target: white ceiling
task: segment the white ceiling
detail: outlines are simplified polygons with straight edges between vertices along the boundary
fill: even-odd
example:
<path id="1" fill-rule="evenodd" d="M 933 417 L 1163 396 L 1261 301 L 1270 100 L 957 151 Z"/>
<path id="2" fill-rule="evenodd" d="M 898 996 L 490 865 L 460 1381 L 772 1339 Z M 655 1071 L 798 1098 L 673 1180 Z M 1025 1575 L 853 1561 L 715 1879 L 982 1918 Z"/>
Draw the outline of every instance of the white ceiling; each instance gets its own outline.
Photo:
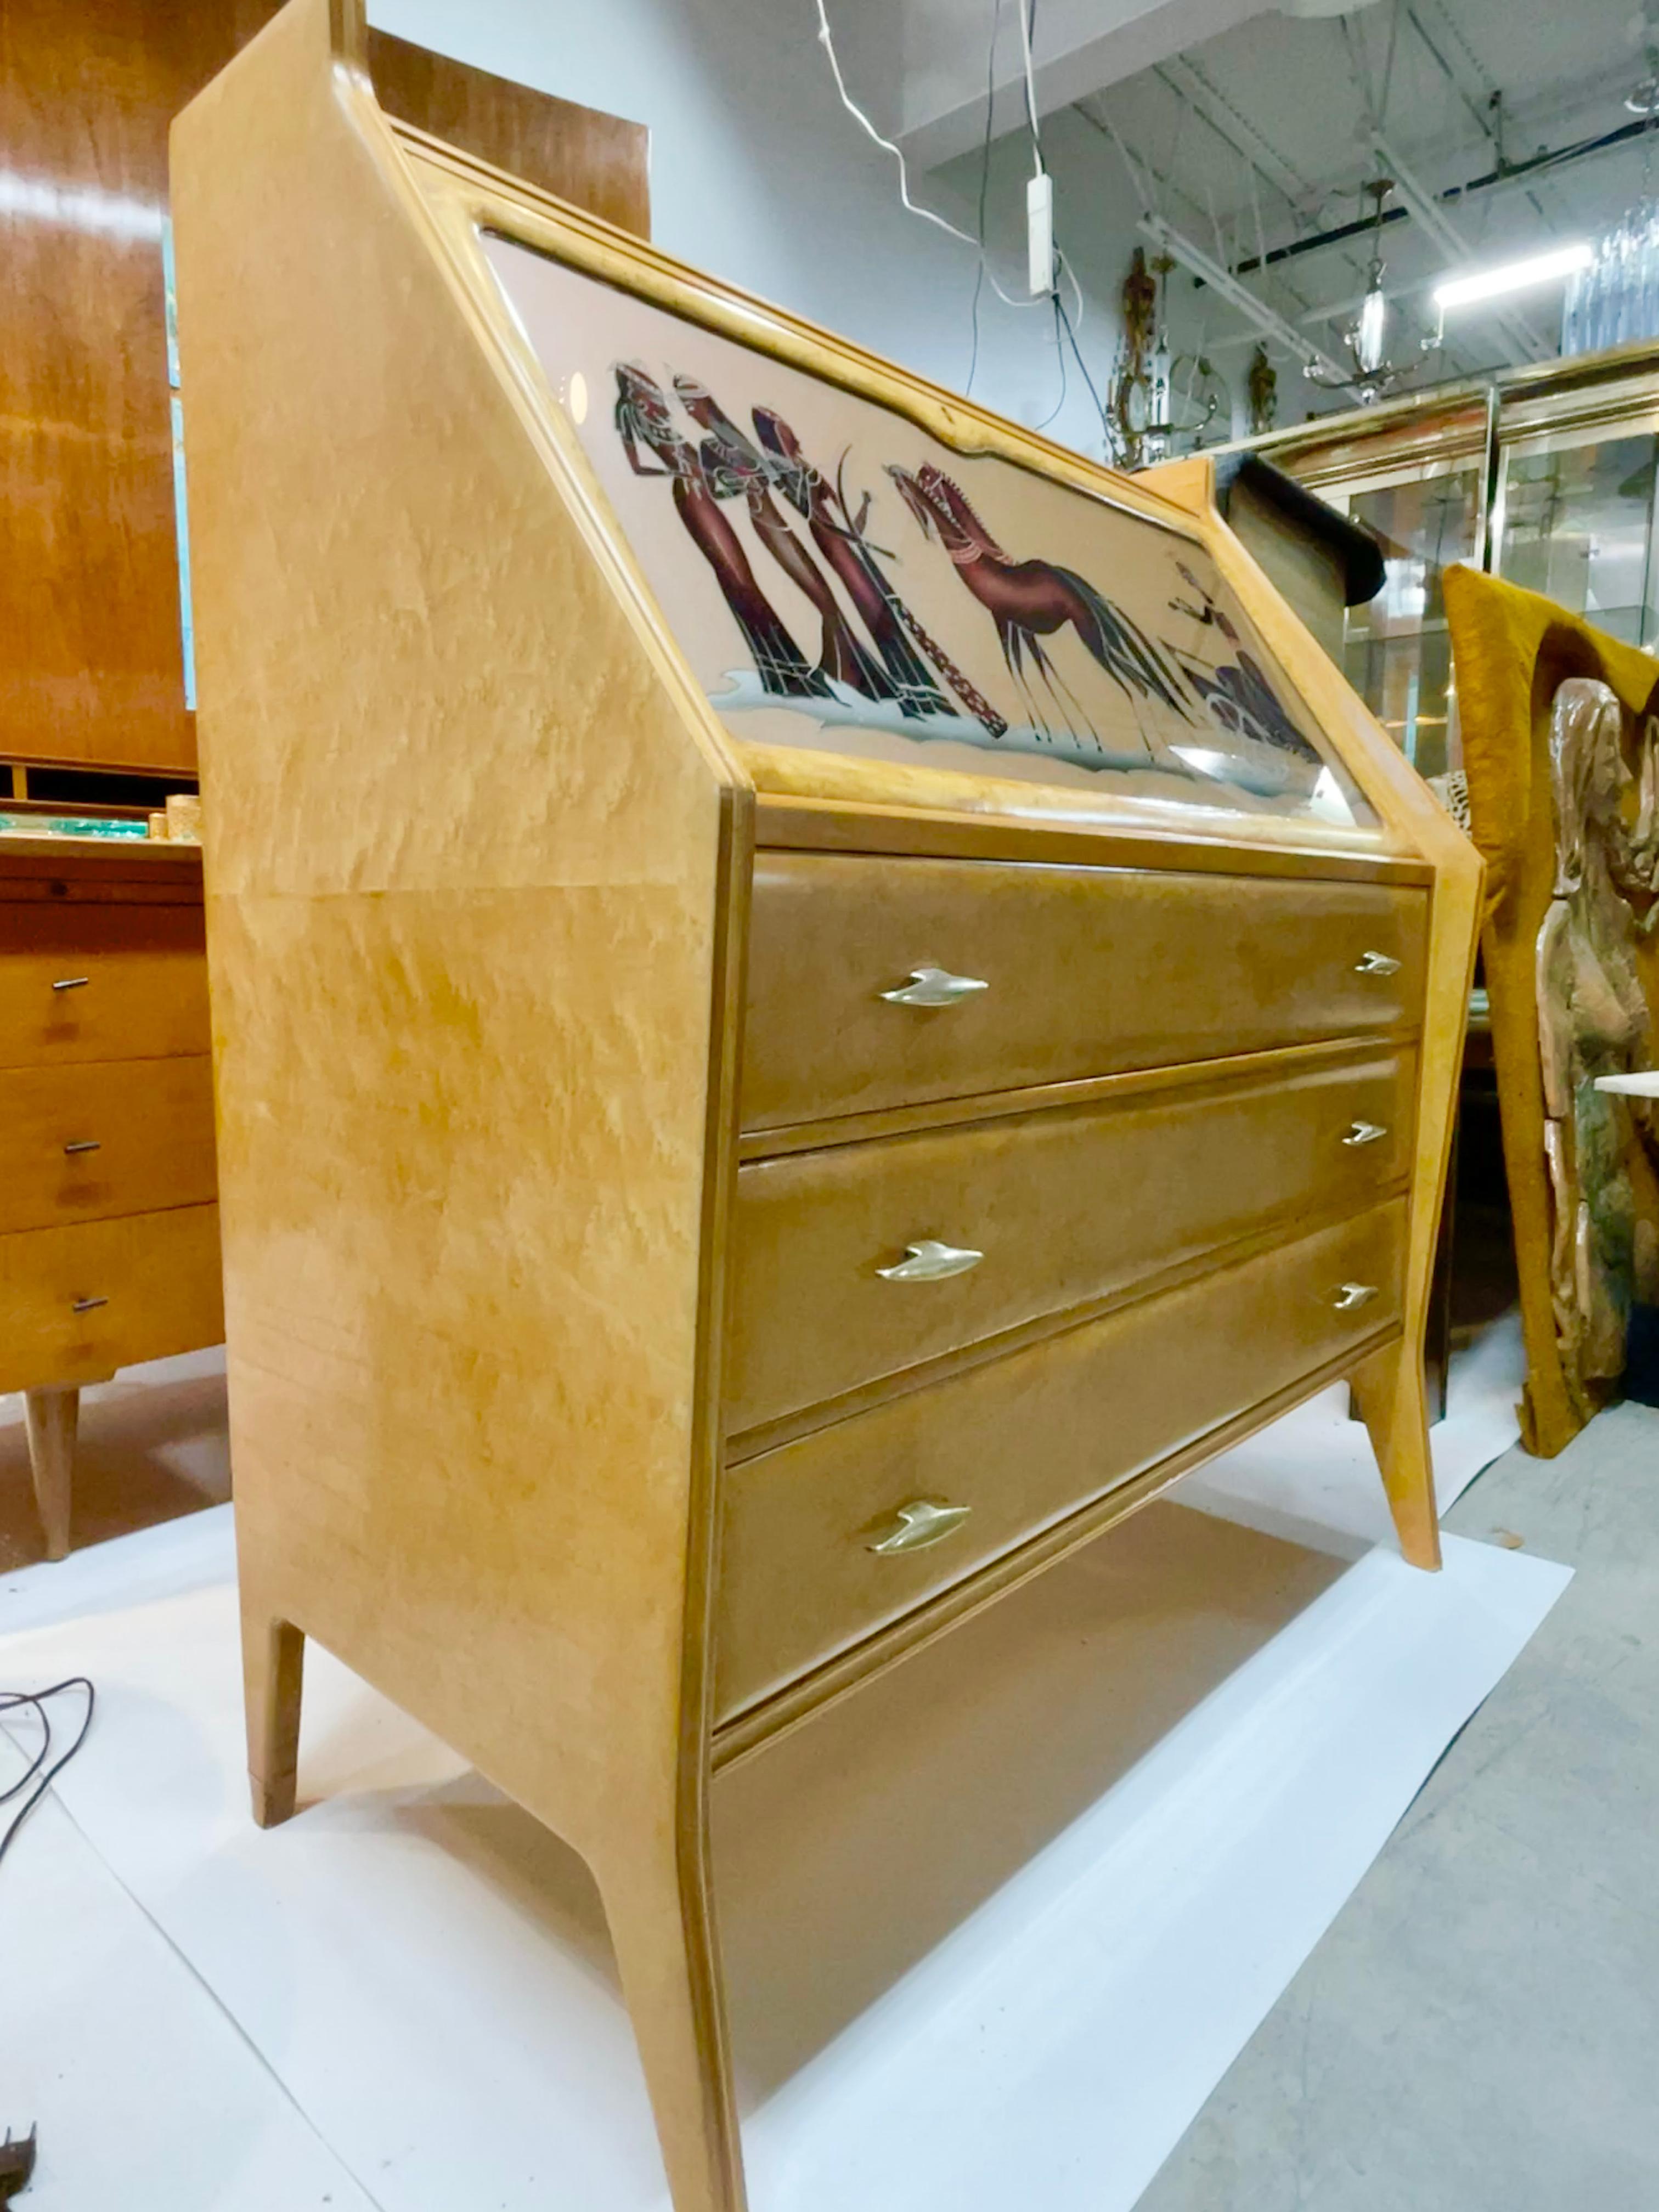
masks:
<path id="1" fill-rule="evenodd" d="M 1601 232 L 1659 180 L 1659 127 L 1613 148 L 1528 172 L 1531 160 L 1633 125 L 1624 98 L 1646 70 L 1644 46 L 1659 40 L 1659 0 L 1373 0 L 1346 15 L 1326 12 L 1326 0 L 1297 0 L 1297 15 L 1262 0 L 1036 0 L 1033 47 L 1037 98 L 1062 244 L 1085 237 L 1097 272 L 1127 264 L 1140 201 L 1123 155 L 1157 214 L 1237 274 L 1254 295 L 1328 350 L 1364 287 L 1370 240 L 1336 241 L 1240 271 L 1244 264 L 1360 217 L 1364 182 L 1381 171 L 1413 180 L 1434 204 L 1438 237 L 1417 219 L 1394 221 L 1382 233 L 1389 288 L 1398 301 L 1396 353 L 1429 325 L 1428 287 L 1449 265 L 1498 259 Z M 850 75 L 878 88 L 878 118 L 921 168 L 939 167 L 960 192 L 978 173 L 994 0 L 842 0 Z M 1471 311 L 1453 325 L 1445 353 L 1425 359 L 1419 381 L 1555 351 L 1560 288 L 1494 310 Z M 1255 334 L 1238 312 L 1180 276 L 1170 282 L 1173 319 L 1201 325 L 1204 343 L 1234 373 Z M 1020 84 L 1018 0 L 1001 0 L 995 81 Z M 1024 99 L 1012 91 L 996 102 L 995 137 L 1019 137 Z M 1289 414 L 1327 403 L 1301 385 Z M 1373 149 L 1379 120 L 1388 154 Z"/>

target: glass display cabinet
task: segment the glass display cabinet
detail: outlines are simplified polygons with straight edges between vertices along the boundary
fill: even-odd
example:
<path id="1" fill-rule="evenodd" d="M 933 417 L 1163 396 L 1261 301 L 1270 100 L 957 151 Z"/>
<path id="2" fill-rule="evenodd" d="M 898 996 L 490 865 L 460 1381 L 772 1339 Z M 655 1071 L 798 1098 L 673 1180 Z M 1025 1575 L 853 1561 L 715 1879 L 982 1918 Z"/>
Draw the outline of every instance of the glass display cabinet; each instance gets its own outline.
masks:
<path id="1" fill-rule="evenodd" d="M 1484 532 L 1482 467 L 1477 460 L 1430 462 L 1329 495 L 1334 505 L 1375 533 L 1383 550 L 1386 580 L 1374 600 L 1347 610 L 1343 658 L 1344 672 L 1415 767 L 1427 777 L 1443 774 L 1456 761 L 1456 710 L 1442 585 L 1443 571 L 1455 562 L 1480 562 Z"/>
<path id="2" fill-rule="evenodd" d="M 1428 776 L 1460 765 L 1456 710 L 1439 579 L 1446 567 L 1462 561 L 1546 595 L 1627 643 L 1647 647 L 1659 641 L 1659 574 L 1656 574 L 1655 486 L 1659 464 L 1659 346 L 1650 341 L 1409 396 L 1374 409 L 1324 416 L 1248 444 L 1378 536 L 1388 563 L 1385 586 L 1371 604 L 1348 611 L 1344 672 L 1417 768 Z"/>

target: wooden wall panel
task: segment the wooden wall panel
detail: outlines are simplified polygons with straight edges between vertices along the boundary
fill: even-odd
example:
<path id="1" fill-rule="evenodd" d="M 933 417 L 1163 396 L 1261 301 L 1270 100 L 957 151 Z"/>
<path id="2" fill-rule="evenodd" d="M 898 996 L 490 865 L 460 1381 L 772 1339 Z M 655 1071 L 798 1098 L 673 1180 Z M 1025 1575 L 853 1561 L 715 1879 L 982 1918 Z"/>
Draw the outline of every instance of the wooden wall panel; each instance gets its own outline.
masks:
<path id="1" fill-rule="evenodd" d="M 185 710 L 176 557 L 161 237 L 166 210 L 170 121 L 276 10 L 272 0 L 0 0 L 0 135 L 7 188 L 0 193 L 0 261 L 7 272 L 6 342 L 0 350 L 0 760 L 196 772 L 194 720 Z M 646 129 L 544 96 L 378 33 L 370 57 L 389 111 L 644 236 L 649 232 Z"/>
<path id="2" fill-rule="evenodd" d="M 0 758 L 194 770 L 194 736 L 185 707 L 175 553 L 161 247 L 169 120 L 273 9 L 253 0 L 100 0 L 94 7 L 46 0 L 4 0 L 0 10 L 0 136 L 9 188 L 0 197 L 0 251 L 7 273 L 6 345 L 0 349 L 0 600 L 7 613 L 0 654 Z"/>
<path id="3" fill-rule="evenodd" d="M 385 112 L 642 238 L 650 237 L 647 127 L 533 90 L 419 47 L 370 27 L 368 38 L 368 65 L 377 99 Z"/>

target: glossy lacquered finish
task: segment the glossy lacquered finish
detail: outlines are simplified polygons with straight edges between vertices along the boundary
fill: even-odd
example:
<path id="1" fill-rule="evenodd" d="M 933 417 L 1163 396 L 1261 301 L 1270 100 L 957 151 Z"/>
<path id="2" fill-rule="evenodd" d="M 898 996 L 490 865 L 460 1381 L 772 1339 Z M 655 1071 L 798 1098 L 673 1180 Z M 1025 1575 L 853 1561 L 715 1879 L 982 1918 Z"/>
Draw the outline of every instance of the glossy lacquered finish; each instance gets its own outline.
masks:
<path id="1" fill-rule="evenodd" d="M 1011 1329 L 1126 1291 L 1140 1279 L 1249 1237 L 1360 1209 L 1398 1186 L 1409 1170 L 1416 1064 L 1409 1049 L 1328 1055 L 1243 1079 L 1214 1073 L 1181 1089 L 1128 1095 L 876 1142 L 835 1146 L 747 1164 L 739 1170 L 726 1417 L 740 1452 L 742 1432 Z M 883 1273 L 920 1237 L 983 1251 L 980 1263 L 947 1277 L 894 1281 Z M 1351 1141 L 1359 1122 L 1382 1133 L 1365 1145 Z"/>
<path id="2" fill-rule="evenodd" d="M 195 741 L 185 700 L 176 546 L 162 245 L 167 204 L 167 131 L 172 117 L 272 10 L 253 0 L 101 0 L 88 8 L 43 0 L 7 0 L 0 51 L 0 131 L 7 172 L 22 188 L 6 194 L 0 217 L 7 280 L 6 345 L 1 349 L 0 601 L 6 608 L 6 647 L 0 662 L 0 752 L 13 758 L 194 772 Z"/>
<path id="3" fill-rule="evenodd" d="M 715 1712 L 721 1722 L 910 1610 L 1000 1553 L 1350 1348 L 1399 1330 L 1405 1207 L 1397 1202 L 1122 1310 L 896 1400 L 729 1470 L 722 1512 Z M 970 1512 L 947 1541 L 886 1556 L 870 1548 L 898 1507 L 919 1496 Z M 1375 1292 L 1357 1305 L 1342 1294 L 1354 1282 Z"/>
<path id="4" fill-rule="evenodd" d="M 376 97 L 384 112 L 645 239 L 650 233 L 648 127 L 549 95 L 428 50 L 371 26 L 366 55 Z"/>
<path id="5" fill-rule="evenodd" d="M 1166 1065 L 1421 1022 L 1425 896 L 1364 883 L 1284 882 L 1247 876 L 811 855 L 763 855 L 756 868 L 741 1113 L 745 1129 L 762 1130 L 836 1115 Z M 938 1005 L 895 1003 L 889 994 L 924 966 L 974 980 L 985 987 Z M 1361 972 L 1368 952 L 1400 964 L 1385 973 Z"/>

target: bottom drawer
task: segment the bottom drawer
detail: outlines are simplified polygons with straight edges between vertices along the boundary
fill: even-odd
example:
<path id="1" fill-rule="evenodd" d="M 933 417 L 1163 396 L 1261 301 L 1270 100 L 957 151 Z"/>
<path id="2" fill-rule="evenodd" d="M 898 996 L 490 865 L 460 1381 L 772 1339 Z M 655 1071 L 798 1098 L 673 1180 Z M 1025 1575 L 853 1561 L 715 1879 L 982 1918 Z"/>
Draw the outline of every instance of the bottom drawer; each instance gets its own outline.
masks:
<path id="1" fill-rule="evenodd" d="M 0 1237 L 0 1391 L 97 1380 L 127 1364 L 217 1343 L 224 1334 L 217 1206 L 209 1203 L 106 1220 L 57 1226 Z"/>
<path id="2" fill-rule="evenodd" d="M 907 1395 L 728 1469 L 725 1481 L 716 1655 L 716 1719 L 722 1722 L 958 1582 L 989 1560 L 1400 1322 L 1407 1207 L 1402 1200 Z M 967 1511 L 924 1549 L 872 1550 L 904 1528 L 900 1508 L 929 1504 Z"/>

